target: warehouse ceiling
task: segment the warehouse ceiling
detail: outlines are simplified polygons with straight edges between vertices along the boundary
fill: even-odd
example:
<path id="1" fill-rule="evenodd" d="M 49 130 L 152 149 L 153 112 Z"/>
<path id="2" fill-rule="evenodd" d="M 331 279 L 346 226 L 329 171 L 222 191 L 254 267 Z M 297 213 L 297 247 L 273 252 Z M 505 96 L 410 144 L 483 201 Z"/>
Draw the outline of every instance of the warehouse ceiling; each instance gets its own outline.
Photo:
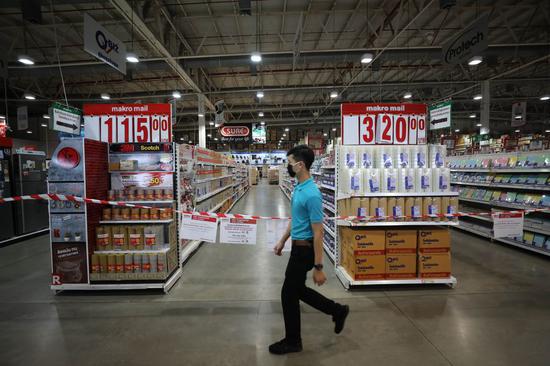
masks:
<path id="1" fill-rule="evenodd" d="M 472 100 L 472 96 L 480 91 L 480 81 L 491 79 L 491 129 L 501 132 L 510 130 L 511 104 L 515 101 L 527 101 L 529 128 L 549 127 L 550 103 L 538 100 L 541 95 L 550 93 L 550 1 L 461 1 L 447 9 L 441 9 L 439 1 L 413 0 L 388 0 L 372 1 L 276 0 L 252 1 L 250 12 L 243 6 L 247 1 L 215 0 L 208 1 L 190 0 L 94 0 L 1 0 L 0 48 L 7 64 L 7 93 L 1 92 L 11 105 L 24 104 L 23 94 L 29 91 L 37 95 L 37 100 L 28 103 L 36 114 L 44 113 L 51 101 L 64 101 L 65 93 L 69 104 L 78 106 L 86 102 L 101 102 L 100 93 L 109 93 L 113 102 L 167 102 L 175 89 L 184 95 L 177 102 L 177 131 L 188 132 L 196 129 L 198 96 L 203 93 L 210 103 L 224 99 L 231 123 L 264 120 L 269 127 L 293 126 L 323 129 L 330 133 L 339 121 L 339 103 L 344 102 L 401 102 L 405 91 L 411 91 L 413 102 L 429 103 L 452 97 L 454 125 L 464 130 L 474 130 L 477 118 L 468 118 L 473 112 L 479 115 L 480 103 Z M 128 64 L 129 72 L 126 76 L 83 51 L 83 18 L 85 12 L 124 42 L 128 51 L 136 53 L 141 61 L 136 64 Z M 484 62 L 477 66 L 444 64 L 440 46 L 483 13 L 489 14 L 489 47 L 483 54 Z M 41 19 L 24 20 L 22 4 L 41 3 Z M 27 54 L 36 62 L 31 67 L 16 62 L 20 54 Z M 361 64 L 361 56 L 368 51 L 374 55 L 374 63 Z M 262 54 L 262 61 L 256 65 L 249 58 L 254 51 Z M 255 98 L 258 90 L 264 91 L 264 99 Z M 213 110 L 208 110 L 207 121 L 213 118 Z M 329 98 L 332 91 L 338 92 L 338 98 Z M 261 118 L 257 115 L 261 110 L 266 114 Z"/>

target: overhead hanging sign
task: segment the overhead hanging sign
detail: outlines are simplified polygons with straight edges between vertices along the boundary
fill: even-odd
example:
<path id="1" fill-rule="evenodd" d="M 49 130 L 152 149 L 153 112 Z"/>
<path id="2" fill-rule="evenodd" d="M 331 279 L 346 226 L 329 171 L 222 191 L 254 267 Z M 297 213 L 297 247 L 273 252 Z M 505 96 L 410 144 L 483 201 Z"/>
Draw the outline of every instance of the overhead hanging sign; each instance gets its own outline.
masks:
<path id="1" fill-rule="evenodd" d="M 84 50 L 100 60 L 118 70 L 123 74 L 126 75 L 126 49 L 124 43 L 108 31 L 92 18 L 92 17 L 85 13 L 84 16 Z"/>
<path id="2" fill-rule="evenodd" d="M 429 107 L 430 125 L 430 130 L 434 130 L 446 128 L 450 128 L 451 122 L 451 102 L 447 101 L 439 104 L 433 105 Z"/>
<path id="3" fill-rule="evenodd" d="M 526 124 L 526 102 L 516 102 L 512 104 L 511 126 L 514 127 L 522 126 Z"/>
<path id="4" fill-rule="evenodd" d="M 496 238 L 519 237 L 523 237 L 524 213 L 522 212 L 508 212 L 504 213 L 492 213 L 494 236 Z"/>
<path id="5" fill-rule="evenodd" d="M 445 43 L 442 48 L 442 57 L 445 63 L 450 64 L 459 64 L 465 62 L 474 56 L 480 56 L 488 47 L 488 22 L 489 14 L 487 13 L 481 16 L 473 22 L 457 35 L 453 37 Z"/>
<path id="6" fill-rule="evenodd" d="M 383 103 L 374 104 L 368 103 L 346 103 L 341 105 L 341 113 L 342 145 L 399 144 L 427 144 L 427 131 L 426 117 L 427 109 L 425 104 L 421 104 L 405 103 L 401 104 Z"/>
<path id="7" fill-rule="evenodd" d="M 83 106 L 85 129 L 85 137 L 91 139 L 97 140 L 110 143 L 135 143 L 172 142 L 171 108 L 170 104 L 86 104 Z"/>
<path id="8" fill-rule="evenodd" d="M 29 126 L 28 121 L 28 107 L 26 106 L 22 106 L 17 108 L 17 129 L 20 130 L 24 130 L 28 129 Z"/>
<path id="9" fill-rule="evenodd" d="M 221 137 L 221 142 L 238 143 L 249 143 L 252 135 L 251 130 L 251 124 L 245 124 L 243 125 L 226 125 L 219 128 L 219 133 Z"/>
<path id="10" fill-rule="evenodd" d="M 215 103 L 215 123 L 220 126 L 222 126 L 226 123 L 224 111 L 225 105 L 224 100 L 220 100 Z"/>
<path id="11" fill-rule="evenodd" d="M 253 124 L 252 125 L 252 137 L 253 143 L 262 144 L 266 144 L 266 130 L 265 126 L 260 123 L 255 123 Z"/>
<path id="12" fill-rule="evenodd" d="M 51 114 L 50 118 L 51 128 L 54 130 L 71 134 L 80 135 L 82 111 L 79 109 L 63 105 L 59 103 L 54 103 L 51 108 Z"/>

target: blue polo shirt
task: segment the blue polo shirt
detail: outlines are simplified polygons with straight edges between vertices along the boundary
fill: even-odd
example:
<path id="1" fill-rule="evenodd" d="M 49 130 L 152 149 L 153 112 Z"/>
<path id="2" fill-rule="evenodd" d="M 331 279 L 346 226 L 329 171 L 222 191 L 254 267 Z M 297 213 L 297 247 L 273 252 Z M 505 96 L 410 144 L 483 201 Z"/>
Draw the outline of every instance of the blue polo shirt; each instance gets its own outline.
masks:
<path id="1" fill-rule="evenodd" d="M 292 196 L 291 205 L 291 214 L 292 218 L 291 223 L 291 238 L 295 240 L 305 240 L 313 238 L 313 231 L 311 227 L 311 223 L 322 223 L 323 219 L 322 196 L 317 186 L 311 177 L 305 181 L 296 185 Z"/>

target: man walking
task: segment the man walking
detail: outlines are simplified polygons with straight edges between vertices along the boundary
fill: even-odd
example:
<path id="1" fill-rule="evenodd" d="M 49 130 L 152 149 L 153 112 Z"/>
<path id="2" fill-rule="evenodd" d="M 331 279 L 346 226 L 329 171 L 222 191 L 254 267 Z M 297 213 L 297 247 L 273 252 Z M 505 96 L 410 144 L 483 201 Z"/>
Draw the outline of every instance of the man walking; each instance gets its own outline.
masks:
<path id="1" fill-rule="evenodd" d="M 313 268 L 313 282 L 319 286 L 325 283 L 326 277 L 323 271 L 323 221 L 322 198 L 321 193 L 311 177 L 309 170 L 314 160 L 314 153 L 307 145 L 300 145 L 291 149 L 287 154 L 289 163 L 287 167 L 290 176 L 297 178 L 298 184 L 295 188 L 291 202 L 291 211 L 292 219 L 287 230 L 274 249 L 275 254 L 280 256 L 288 238 L 292 237 L 292 247 L 290 257 L 285 274 L 285 280 L 282 288 L 281 295 L 286 335 L 284 339 L 271 345 L 268 350 L 274 354 L 284 354 L 294 352 L 300 352 L 302 348 L 301 333 L 300 300 L 320 311 L 332 316 L 335 326 L 334 330 L 337 335 L 342 331 L 349 311 L 349 306 L 339 304 L 327 298 L 305 285 L 307 273 Z"/>

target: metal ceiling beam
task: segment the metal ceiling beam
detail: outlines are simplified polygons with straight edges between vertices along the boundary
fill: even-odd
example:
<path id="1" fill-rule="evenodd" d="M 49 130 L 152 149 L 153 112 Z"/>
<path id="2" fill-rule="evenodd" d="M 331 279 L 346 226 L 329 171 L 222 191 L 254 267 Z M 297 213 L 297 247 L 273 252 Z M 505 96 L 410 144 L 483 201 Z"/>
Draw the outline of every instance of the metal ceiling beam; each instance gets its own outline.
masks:
<path id="1" fill-rule="evenodd" d="M 110 0 L 111 4 L 118 10 L 125 20 L 131 23 L 133 21 L 136 30 L 141 36 L 156 52 L 164 57 L 166 62 L 169 66 L 182 80 L 185 84 L 185 86 L 197 93 L 203 93 L 199 87 L 174 58 L 169 51 L 153 33 L 137 13 L 135 13 L 130 4 L 124 0 Z M 209 109 L 215 109 L 212 103 L 209 99 L 205 98 L 205 103 Z"/>

